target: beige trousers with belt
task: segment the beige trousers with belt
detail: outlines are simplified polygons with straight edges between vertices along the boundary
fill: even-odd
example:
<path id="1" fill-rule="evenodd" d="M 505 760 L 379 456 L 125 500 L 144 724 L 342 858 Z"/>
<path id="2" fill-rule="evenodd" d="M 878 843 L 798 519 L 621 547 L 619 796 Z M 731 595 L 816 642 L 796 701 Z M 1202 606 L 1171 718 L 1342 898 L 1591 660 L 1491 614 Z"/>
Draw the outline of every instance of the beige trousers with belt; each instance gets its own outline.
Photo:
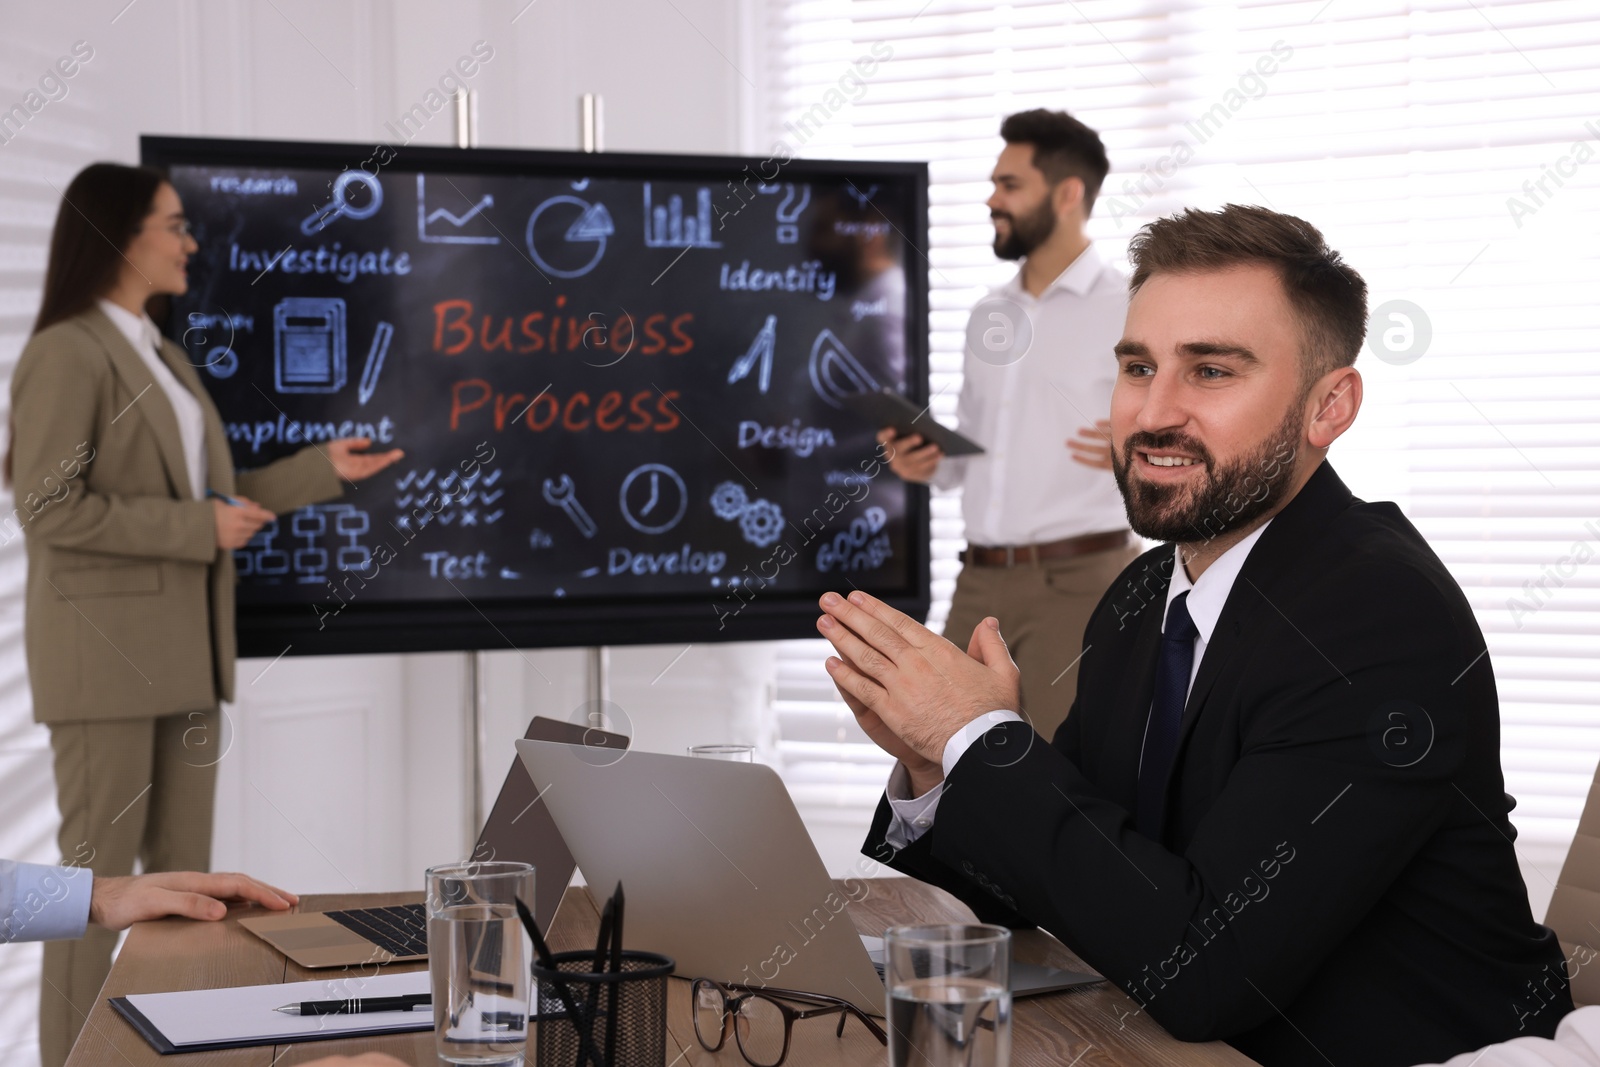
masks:
<path id="1" fill-rule="evenodd" d="M 215 709 L 154 718 L 49 723 L 62 825 L 58 841 L 64 862 L 90 868 L 98 878 L 131 874 L 137 858 L 145 871 L 209 870 L 217 761 L 223 756 L 220 715 Z M 92 925 L 80 940 L 48 942 L 44 947 L 40 1016 L 41 1067 L 62 1067 L 109 972 L 116 933 Z"/>
<path id="2" fill-rule="evenodd" d="M 1000 621 L 1000 630 L 1021 673 L 1022 707 L 1019 711 L 1047 741 L 1067 716 L 1075 698 L 1084 631 L 1094 608 L 1119 573 L 1145 550 L 1136 538 L 1131 545 L 1056 561 L 1018 564 L 1012 567 L 964 565 L 959 574 L 943 635 L 965 650 L 977 625 L 990 614 Z"/>

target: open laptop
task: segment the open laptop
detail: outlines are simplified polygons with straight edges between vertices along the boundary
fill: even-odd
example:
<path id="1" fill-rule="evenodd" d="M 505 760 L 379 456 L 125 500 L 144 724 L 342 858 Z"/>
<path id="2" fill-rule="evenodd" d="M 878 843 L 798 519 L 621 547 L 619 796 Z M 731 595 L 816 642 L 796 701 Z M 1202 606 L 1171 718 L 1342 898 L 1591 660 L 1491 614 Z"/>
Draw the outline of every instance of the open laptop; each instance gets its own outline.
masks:
<path id="1" fill-rule="evenodd" d="M 767 766 L 638 752 L 603 761 L 581 747 L 525 739 L 515 744 L 532 780 L 543 783 L 540 805 L 548 808 L 590 885 L 610 887 L 621 881 L 627 892 L 626 947 L 663 953 L 674 958 L 679 975 L 822 993 L 848 1000 L 867 1012 L 884 1014 L 884 982 L 845 908 L 870 893 L 870 883 L 855 878 L 838 887 L 828 874 L 780 778 Z M 1096 975 L 1014 963 L 1012 974 L 1013 996 L 1046 992 L 1102 980 Z"/>
<path id="2" fill-rule="evenodd" d="M 426 959 L 426 915 L 422 904 L 325 912 L 259 916 L 240 920 L 243 926 L 305 968 L 323 968 Z M 542 929 L 548 929 L 575 869 L 574 858 L 545 805 L 535 803 L 540 792 L 520 761 L 514 759 L 470 858 L 474 861 L 508 860 L 526 862 L 535 867 L 535 913 Z M 527 727 L 526 738 L 568 743 L 585 749 L 592 760 L 612 760 L 627 749 L 629 738 L 575 723 L 535 717 Z"/>

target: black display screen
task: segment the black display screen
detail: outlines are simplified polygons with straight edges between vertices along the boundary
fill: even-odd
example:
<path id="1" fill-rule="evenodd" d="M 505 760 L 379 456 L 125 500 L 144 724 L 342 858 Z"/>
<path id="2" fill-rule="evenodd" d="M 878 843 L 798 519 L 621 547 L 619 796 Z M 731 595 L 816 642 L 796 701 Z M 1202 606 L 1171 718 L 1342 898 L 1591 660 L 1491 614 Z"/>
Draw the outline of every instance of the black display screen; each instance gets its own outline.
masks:
<path id="1" fill-rule="evenodd" d="M 198 242 L 187 295 L 174 300 L 167 331 L 185 347 L 222 414 L 237 468 L 249 469 L 334 437 L 372 436 L 375 448 L 403 447 L 406 459 L 333 501 L 283 516 L 236 554 L 242 653 L 385 651 L 813 636 L 818 592 L 863 588 L 920 617 L 927 611 L 927 499 L 888 472 L 873 431 L 840 405 L 845 394 L 884 387 L 927 401 L 926 169 L 923 165 L 144 138 L 143 159 L 168 171 Z"/>

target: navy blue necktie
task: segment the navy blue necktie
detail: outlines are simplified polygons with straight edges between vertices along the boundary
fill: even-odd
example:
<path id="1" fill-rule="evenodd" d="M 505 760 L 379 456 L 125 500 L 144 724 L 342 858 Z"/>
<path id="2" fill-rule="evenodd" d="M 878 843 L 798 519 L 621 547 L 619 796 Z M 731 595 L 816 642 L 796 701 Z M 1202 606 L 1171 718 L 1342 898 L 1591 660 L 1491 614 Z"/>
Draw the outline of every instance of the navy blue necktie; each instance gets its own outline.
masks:
<path id="1" fill-rule="evenodd" d="M 1143 746 L 1139 775 L 1136 820 L 1139 831 L 1152 839 L 1157 838 L 1161 829 L 1165 788 L 1177 747 L 1194 658 L 1194 639 L 1198 632 L 1188 611 L 1186 590 L 1174 598 L 1168 608 L 1157 661 L 1154 694 Z"/>

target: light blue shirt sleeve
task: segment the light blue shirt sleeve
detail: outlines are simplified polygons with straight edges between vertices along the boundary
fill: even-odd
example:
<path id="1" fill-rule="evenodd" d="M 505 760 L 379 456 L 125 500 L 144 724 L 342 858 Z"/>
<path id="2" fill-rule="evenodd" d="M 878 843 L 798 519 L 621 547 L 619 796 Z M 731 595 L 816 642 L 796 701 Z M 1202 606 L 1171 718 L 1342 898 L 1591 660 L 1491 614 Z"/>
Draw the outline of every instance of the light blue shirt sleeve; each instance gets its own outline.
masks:
<path id="1" fill-rule="evenodd" d="M 922 835 L 933 823 L 944 786 L 943 781 L 919 797 L 910 797 L 910 777 L 902 763 L 896 762 L 885 791 L 892 813 L 891 823 L 885 834 L 885 842 L 895 850 L 903 849 Z M 967 749 L 990 729 L 1001 722 L 1021 721 L 1021 715 L 1007 709 L 987 713 L 972 721 L 948 739 L 942 754 L 941 764 L 946 779 Z"/>
<path id="2" fill-rule="evenodd" d="M 87 868 L 67 866 L 61 867 L 0 860 L 0 944 L 16 942 L 73 939 L 83 936 L 88 923 L 93 876 Z"/>

